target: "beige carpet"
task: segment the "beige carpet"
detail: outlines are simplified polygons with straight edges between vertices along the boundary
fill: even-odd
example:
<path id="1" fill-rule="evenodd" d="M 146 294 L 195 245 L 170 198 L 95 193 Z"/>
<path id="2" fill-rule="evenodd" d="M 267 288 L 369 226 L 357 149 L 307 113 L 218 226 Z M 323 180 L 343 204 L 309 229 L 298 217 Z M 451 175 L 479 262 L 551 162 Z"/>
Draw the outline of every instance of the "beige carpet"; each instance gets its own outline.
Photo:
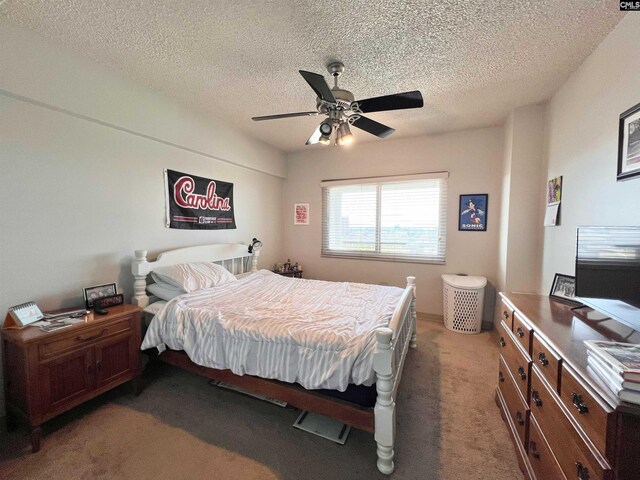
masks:
<path id="1" fill-rule="evenodd" d="M 174 368 L 163 365 L 144 374 L 145 389 L 139 397 L 133 397 L 127 384 L 47 423 L 40 453 L 31 454 L 26 429 L 7 434 L 3 431 L 0 437 L 0 479 L 292 479 L 388 479 L 375 468 L 375 443 L 371 434 L 353 429 L 344 447 L 291 427 L 299 412 L 210 386 L 206 380 Z M 397 416 L 396 470 L 392 479 L 449 480 L 467 479 L 482 480 L 522 479 L 511 442 L 494 401 L 498 355 L 495 336 L 488 332 L 477 335 L 463 335 L 448 331 L 439 322 L 419 320 L 419 349 L 410 350 L 399 394 Z"/>

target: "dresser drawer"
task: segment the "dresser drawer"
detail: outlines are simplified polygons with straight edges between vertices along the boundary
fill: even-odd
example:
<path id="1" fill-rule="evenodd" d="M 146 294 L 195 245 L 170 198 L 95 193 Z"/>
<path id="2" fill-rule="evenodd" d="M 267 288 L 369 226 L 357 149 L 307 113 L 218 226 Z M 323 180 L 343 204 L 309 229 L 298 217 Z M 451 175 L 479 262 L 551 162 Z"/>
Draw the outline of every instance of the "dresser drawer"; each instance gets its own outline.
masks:
<path id="1" fill-rule="evenodd" d="M 556 459 L 546 441 L 533 415 L 529 417 L 529 438 L 527 452 L 530 464 L 535 474 L 537 480 L 565 480 L 565 477 Z"/>
<path id="2" fill-rule="evenodd" d="M 591 480 L 610 479 L 611 471 L 603 457 L 589 447 L 564 411 L 557 396 L 545 383 L 537 367 L 533 365 L 531 379 L 531 415 L 537 422 L 541 429 L 563 472 L 568 479 L 582 479 L 587 478 Z"/>
<path id="3" fill-rule="evenodd" d="M 500 299 L 500 303 L 499 314 L 500 320 L 505 322 L 508 326 L 511 331 L 513 325 L 512 323 L 513 317 L 513 309 L 502 299 Z"/>
<path id="4" fill-rule="evenodd" d="M 526 404 L 514 382 L 503 359 L 500 357 L 499 366 L 499 378 L 498 387 L 502 395 L 507 406 L 507 412 L 504 413 L 509 417 L 517 432 L 521 443 L 524 447 L 526 444 L 527 422 L 529 410 Z"/>
<path id="5" fill-rule="evenodd" d="M 560 381 L 560 372 L 562 361 L 561 357 L 538 336 L 534 334 L 532 344 L 532 359 L 549 383 L 557 391 L 559 391 Z"/>
<path id="6" fill-rule="evenodd" d="M 64 336 L 40 343 L 39 348 L 39 358 L 43 360 L 64 352 L 78 348 L 120 333 L 132 330 L 131 321 L 131 317 L 127 317 L 113 322 L 110 322 L 90 328 L 84 328 L 80 331 L 75 329 Z"/>
<path id="7" fill-rule="evenodd" d="M 531 327 L 517 314 L 519 313 L 514 313 L 513 318 L 513 332 L 515 337 L 525 351 L 529 356 L 531 353 L 531 343 L 533 336 L 533 331 Z"/>
<path id="8" fill-rule="evenodd" d="M 597 395 L 584 385 L 582 381 L 578 380 L 577 375 L 569 368 L 565 365 L 562 370 L 560 398 L 572 416 L 588 435 L 593 443 L 600 451 L 603 455 L 607 454 L 605 446 L 608 431 L 613 431 L 613 422 L 615 422 L 615 416 L 611 408 L 602 401 Z"/>
<path id="9" fill-rule="evenodd" d="M 529 389 L 529 379 L 531 363 L 528 358 L 523 352 L 514 336 L 503 321 L 500 323 L 499 331 L 503 342 L 500 343 L 502 356 L 512 376 L 524 399 L 528 401 Z M 502 343 L 505 345 L 502 347 Z"/>

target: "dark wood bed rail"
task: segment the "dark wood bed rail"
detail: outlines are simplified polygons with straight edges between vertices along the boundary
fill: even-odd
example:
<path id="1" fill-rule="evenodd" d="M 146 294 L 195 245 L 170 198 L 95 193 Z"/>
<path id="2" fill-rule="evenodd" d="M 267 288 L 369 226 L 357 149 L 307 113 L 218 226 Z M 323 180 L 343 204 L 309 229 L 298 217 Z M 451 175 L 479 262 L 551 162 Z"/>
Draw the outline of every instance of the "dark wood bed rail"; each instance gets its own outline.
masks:
<path id="1" fill-rule="evenodd" d="M 331 397 L 307 390 L 299 386 L 288 384 L 274 380 L 264 379 L 249 375 L 238 376 L 229 370 L 221 370 L 198 365 L 191 361 L 184 351 L 166 350 L 156 359 L 213 380 L 222 381 L 253 393 L 277 399 L 297 408 L 328 416 L 356 428 L 373 433 L 374 429 L 374 409 L 364 407 L 339 399 Z"/>

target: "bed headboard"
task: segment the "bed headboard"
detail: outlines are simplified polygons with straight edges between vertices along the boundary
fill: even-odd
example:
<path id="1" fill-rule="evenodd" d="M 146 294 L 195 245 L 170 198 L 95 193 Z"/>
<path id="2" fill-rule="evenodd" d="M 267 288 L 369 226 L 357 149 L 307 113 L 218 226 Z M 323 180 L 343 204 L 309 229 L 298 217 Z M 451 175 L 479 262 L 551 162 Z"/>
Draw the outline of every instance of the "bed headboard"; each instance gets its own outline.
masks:
<path id="1" fill-rule="evenodd" d="M 134 295 L 132 299 L 132 304 L 145 308 L 149 303 L 149 298 L 146 293 L 147 277 L 152 271 L 160 267 L 182 263 L 195 262 L 211 262 L 221 264 L 233 274 L 246 273 L 246 258 L 251 257 L 250 271 L 254 273 L 257 269 L 257 258 L 259 254 L 259 249 L 254 249 L 253 253 L 248 253 L 248 245 L 237 243 L 231 244 L 217 244 L 189 247 L 166 251 L 160 254 L 155 261 L 147 261 L 147 250 L 136 250 L 132 266 L 132 272 L 134 276 Z"/>

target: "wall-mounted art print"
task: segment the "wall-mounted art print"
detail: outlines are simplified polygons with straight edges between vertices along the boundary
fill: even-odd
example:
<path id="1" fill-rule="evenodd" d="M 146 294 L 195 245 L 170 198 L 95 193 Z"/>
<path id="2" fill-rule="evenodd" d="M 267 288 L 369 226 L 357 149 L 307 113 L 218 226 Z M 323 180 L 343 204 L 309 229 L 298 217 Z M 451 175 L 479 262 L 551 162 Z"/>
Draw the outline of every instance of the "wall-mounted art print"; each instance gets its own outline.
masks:
<path id="1" fill-rule="evenodd" d="M 559 176 L 548 181 L 547 206 L 552 204 L 561 202 L 562 192 L 562 176 Z"/>
<path id="2" fill-rule="evenodd" d="M 459 212 L 459 223 L 458 230 L 463 231 L 487 231 L 487 225 L 488 194 L 465 194 L 460 195 Z"/>
<path id="3" fill-rule="evenodd" d="M 224 182 L 171 170 L 165 170 L 166 224 L 167 228 L 184 229 L 236 229 L 233 200 L 233 183 Z"/>
<path id="4" fill-rule="evenodd" d="M 554 226 L 558 225 L 559 209 L 562 197 L 562 183 L 563 177 L 559 176 L 549 180 L 547 187 L 547 207 L 544 220 L 544 226 Z"/>
<path id="5" fill-rule="evenodd" d="M 294 206 L 294 225 L 309 225 L 309 203 L 295 203 Z"/>
<path id="6" fill-rule="evenodd" d="M 617 171 L 617 181 L 623 180 L 638 176 L 640 175 L 640 104 L 638 104 L 620 115 L 619 126 L 618 166 Z"/>

